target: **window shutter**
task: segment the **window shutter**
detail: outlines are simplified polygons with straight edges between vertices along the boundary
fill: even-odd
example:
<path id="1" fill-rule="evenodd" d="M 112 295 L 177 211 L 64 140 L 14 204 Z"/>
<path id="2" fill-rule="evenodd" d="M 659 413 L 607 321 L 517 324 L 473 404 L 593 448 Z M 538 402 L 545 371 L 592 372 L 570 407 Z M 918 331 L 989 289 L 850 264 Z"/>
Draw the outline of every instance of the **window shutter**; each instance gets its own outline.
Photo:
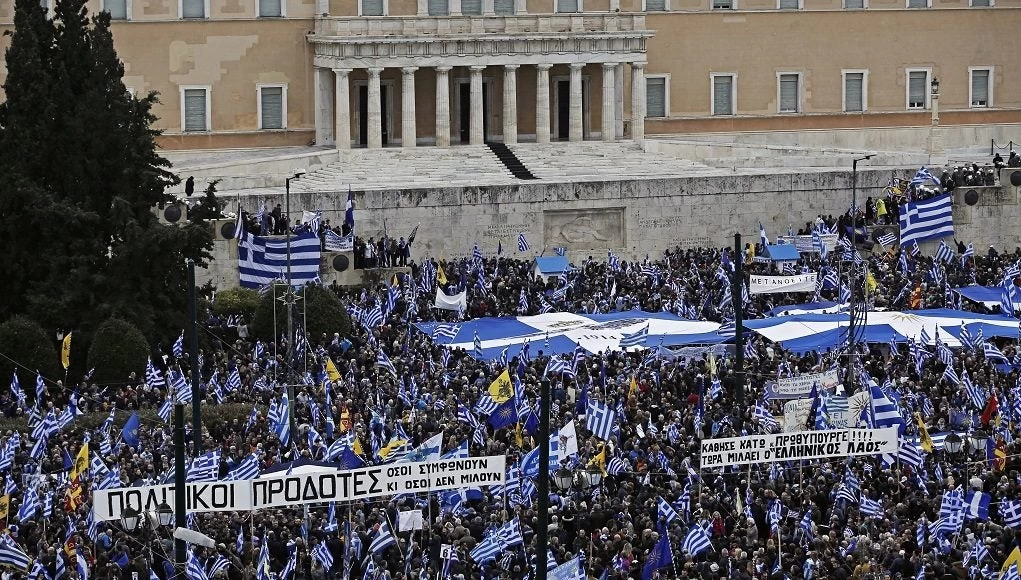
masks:
<path id="1" fill-rule="evenodd" d="M 557 11 L 563 13 L 573 13 L 579 11 L 578 6 L 578 0 L 557 0 Z"/>
<path id="2" fill-rule="evenodd" d="M 428 12 L 430 16 L 447 16 L 449 12 L 448 0 L 428 0 Z"/>
<path id="3" fill-rule="evenodd" d="M 989 100 L 988 90 L 989 84 L 989 70 L 972 70 L 972 106 L 980 107 L 984 107 L 988 106 Z"/>
<path id="4" fill-rule="evenodd" d="M 462 14 L 467 15 L 482 15 L 482 0 L 462 0 L 461 7 Z"/>
<path id="5" fill-rule="evenodd" d="M 261 90 L 261 101 L 262 129 L 280 129 L 284 128 L 283 119 L 283 91 L 282 87 L 263 87 Z"/>
<path id="6" fill-rule="evenodd" d="M 713 78 L 713 88 L 714 110 L 714 115 L 730 115 L 734 114 L 732 99 L 733 87 L 733 77 L 729 76 L 717 76 Z"/>
<path id="7" fill-rule="evenodd" d="M 182 18 L 206 18 L 204 0 L 182 0 Z"/>
<path id="8" fill-rule="evenodd" d="M 799 92 L 798 84 L 799 80 L 798 75 L 790 74 L 780 75 L 780 112 L 799 112 L 798 102 Z"/>
<path id="9" fill-rule="evenodd" d="M 360 0 L 362 12 L 361 11 L 362 16 L 384 16 L 384 9 L 383 0 Z"/>
<path id="10" fill-rule="evenodd" d="M 779 9 L 784 10 L 796 10 L 800 8 L 799 4 L 799 0 L 779 0 Z"/>
<path id="11" fill-rule="evenodd" d="M 863 73 L 847 73 L 845 76 L 845 111 L 850 112 L 859 112 L 863 111 Z"/>
<path id="12" fill-rule="evenodd" d="M 666 79 L 663 77 L 646 77 L 646 92 L 647 104 L 646 117 L 666 117 Z"/>
<path id="13" fill-rule="evenodd" d="M 927 73 L 923 71 L 910 72 L 909 79 L 909 108 L 925 108 L 926 102 L 926 85 Z"/>
<path id="14" fill-rule="evenodd" d="M 185 89 L 184 94 L 185 124 L 184 131 L 207 131 L 206 107 L 207 91 L 204 89 Z"/>
<path id="15" fill-rule="evenodd" d="M 646 11 L 666 11 L 666 4 L 665 0 L 645 0 Z"/>
<path id="16" fill-rule="evenodd" d="M 282 0 L 259 0 L 259 17 L 278 17 L 282 16 L 281 5 Z"/>
<path id="17" fill-rule="evenodd" d="M 126 0 L 104 0 L 104 8 L 110 15 L 111 20 L 127 20 L 127 11 Z"/>
<path id="18" fill-rule="evenodd" d="M 515 0 L 494 0 L 494 10 L 497 15 L 513 15 L 515 12 Z"/>

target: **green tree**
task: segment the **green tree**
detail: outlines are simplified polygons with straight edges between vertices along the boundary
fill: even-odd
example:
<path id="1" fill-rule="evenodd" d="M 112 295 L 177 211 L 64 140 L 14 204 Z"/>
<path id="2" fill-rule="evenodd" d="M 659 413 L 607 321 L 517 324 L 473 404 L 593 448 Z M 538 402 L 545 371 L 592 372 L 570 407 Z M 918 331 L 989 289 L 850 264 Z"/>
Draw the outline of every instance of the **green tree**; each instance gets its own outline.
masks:
<path id="1" fill-rule="evenodd" d="M 334 293 L 322 287 L 309 285 L 305 288 L 303 300 L 301 290 L 297 290 L 298 301 L 295 307 L 294 322 L 296 327 L 305 319 L 310 337 L 319 337 L 321 333 L 327 333 L 330 337 L 334 333 L 340 333 L 342 337 L 350 336 L 352 327 L 349 316 Z M 260 301 L 256 310 L 254 319 L 250 327 L 251 335 L 264 340 L 272 340 L 274 336 L 274 303 L 272 288 Z M 276 334 L 286 333 L 287 325 L 287 311 L 282 299 L 287 289 L 286 283 L 274 284 L 276 300 L 275 305 Z"/>
<path id="2" fill-rule="evenodd" d="M 184 323 L 187 295 L 187 259 L 203 265 L 210 256 L 213 235 L 205 225 L 163 226 L 152 212 L 152 207 L 171 200 L 165 189 L 178 180 L 168 169 L 170 164 L 156 153 L 153 106 L 158 101 L 155 92 L 138 98 L 129 94 L 122 81 L 124 69 L 114 49 L 108 12 L 89 18 L 83 0 L 56 0 L 53 19 L 48 21 L 38 1 L 16 0 L 14 33 L 7 54 L 6 102 L 0 105 L 0 244 L 9 254 L 6 300 L 0 302 L 0 318 L 23 312 L 46 327 L 75 327 L 89 333 L 108 318 L 118 317 L 135 324 L 146 336 L 168 340 Z"/>
<path id="3" fill-rule="evenodd" d="M 48 333 L 36 323 L 22 316 L 15 316 L 0 325 L 0 351 L 4 356 L 0 358 L 0 380 L 9 382 L 15 369 L 18 368 L 19 377 L 26 393 L 34 390 L 34 371 L 40 371 L 44 377 L 54 380 L 63 379 L 63 371 L 60 366 L 59 357 L 54 335 Z"/>
<path id="4" fill-rule="evenodd" d="M 216 315 L 224 317 L 228 316 L 243 315 L 250 321 L 255 313 L 260 303 L 261 298 L 258 293 L 254 290 L 246 288 L 235 288 L 216 293 L 213 305 L 213 311 Z"/>
<path id="5" fill-rule="evenodd" d="M 100 325 L 95 334 L 88 352 L 88 367 L 96 369 L 92 379 L 99 383 L 124 383 L 132 371 L 138 375 L 142 376 L 150 349 L 145 337 L 137 327 L 121 319 L 111 318 Z"/>
<path id="6" fill-rule="evenodd" d="M 220 180 L 214 180 L 209 183 L 204 192 L 205 195 L 193 206 L 189 209 L 188 216 L 189 220 L 200 223 L 223 218 L 224 216 L 223 210 L 226 204 L 226 202 L 216 197 L 216 187 Z"/>

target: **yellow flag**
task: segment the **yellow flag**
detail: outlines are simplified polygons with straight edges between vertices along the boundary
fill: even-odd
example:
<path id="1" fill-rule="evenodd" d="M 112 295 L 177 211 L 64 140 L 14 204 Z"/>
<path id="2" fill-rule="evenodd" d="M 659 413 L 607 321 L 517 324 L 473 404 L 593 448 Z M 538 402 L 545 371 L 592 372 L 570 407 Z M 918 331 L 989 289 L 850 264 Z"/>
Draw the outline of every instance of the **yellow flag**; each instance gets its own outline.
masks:
<path id="1" fill-rule="evenodd" d="M 327 376 L 330 381 L 338 381 L 342 378 L 337 368 L 331 358 L 326 357 L 326 361 L 325 368 Z"/>
<path id="2" fill-rule="evenodd" d="M 408 441 L 400 438 L 393 438 L 384 447 L 379 450 L 378 454 L 380 458 L 385 459 L 392 453 L 399 448 L 408 444 Z"/>
<path id="3" fill-rule="evenodd" d="M 0 519 L 6 519 L 9 513 L 10 497 L 9 495 L 0 496 Z"/>
<path id="4" fill-rule="evenodd" d="M 89 450 L 87 442 L 82 445 L 75 459 L 70 472 L 70 478 L 72 481 L 78 478 L 81 474 L 86 472 L 89 468 Z"/>
<path id="5" fill-rule="evenodd" d="M 715 376 L 717 371 L 716 360 L 714 354 L 710 353 L 708 361 L 708 365 L 710 376 Z"/>
<path id="6" fill-rule="evenodd" d="M 1001 573 L 1006 571 L 1013 564 L 1017 564 L 1021 567 L 1021 551 L 1016 545 L 1014 548 L 1006 559 L 1001 569 Z"/>
<path id="7" fill-rule="evenodd" d="M 516 424 L 515 431 L 515 444 L 519 447 L 523 447 L 524 443 L 522 433 L 522 426 L 520 421 Z"/>
<path id="8" fill-rule="evenodd" d="M 870 294 L 876 291 L 878 284 L 872 272 L 868 272 L 866 277 L 865 286 L 866 294 Z"/>
<path id="9" fill-rule="evenodd" d="M 497 403 L 501 404 L 507 401 L 512 397 L 514 393 L 510 377 L 509 372 L 506 368 L 493 382 L 490 386 L 488 391 L 492 399 Z"/>
<path id="10" fill-rule="evenodd" d="M 606 468 L 606 452 L 605 443 L 604 443 L 599 454 L 595 455 L 589 463 L 588 466 L 597 466 L 600 470 L 604 476 L 607 475 Z"/>
<path id="11" fill-rule="evenodd" d="M 933 443 L 923 419 L 919 413 L 915 411 L 914 415 L 918 426 L 920 442 L 920 445 L 924 452 L 933 453 Z"/>
<path id="12" fill-rule="evenodd" d="M 437 280 L 439 284 L 446 285 L 448 284 L 448 281 L 442 266 L 437 266 Z"/>
<path id="13" fill-rule="evenodd" d="M 354 443 L 352 447 L 352 451 L 359 456 L 365 456 L 359 438 L 355 438 Z"/>
<path id="14" fill-rule="evenodd" d="M 637 383 L 635 375 L 632 375 L 631 377 L 628 396 L 631 397 L 635 396 L 637 392 Z"/>
<path id="15" fill-rule="evenodd" d="M 70 363 L 69 358 L 70 356 L 71 340 L 72 333 L 69 331 L 63 340 L 61 352 L 61 359 L 62 365 L 66 372 L 69 367 Z"/>

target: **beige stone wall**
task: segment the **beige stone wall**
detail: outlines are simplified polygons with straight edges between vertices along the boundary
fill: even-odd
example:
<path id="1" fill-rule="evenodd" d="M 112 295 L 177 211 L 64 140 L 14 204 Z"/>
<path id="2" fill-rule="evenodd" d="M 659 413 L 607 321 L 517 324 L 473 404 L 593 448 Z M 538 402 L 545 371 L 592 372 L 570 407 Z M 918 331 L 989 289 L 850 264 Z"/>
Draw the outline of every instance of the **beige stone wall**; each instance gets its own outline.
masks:
<path id="1" fill-rule="evenodd" d="M 933 0 L 936 9 L 903 9 L 904 0 L 869 0 L 869 10 L 840 11 L 840 0 L 804 0 L 804 10 L 778 12 L 774 0 L 738 0 L 738 11 L 708 11 L 710 0 L 669 0 L 672 12 L 648 14 L 647 25 L 657 33 L 648 43 L 648 75 L 664 74 L 669 76 L 668 118 L 646 120 L 647 134 L 910 126 L 929 125 L 929 112 L 906 110 L 906 67 L 930 68 L 941 81 L 941 123 L 946 124 L 1021 123 L 1021 37 L 1015 29 L 1021 18 L 1021 0 L 996 0 L 996 8 L 966 8 L 968 0 Z M 158 126 L 167 132 L 161 142 L 171 148 L 235 147 L 309 144 L 314 138 L 312 49 L 304 37 L 312 29 L 315 0 L 286 0 L 287 19 L 256 19 L 256 0 L 210 0 L 210 20 L 179 21 L 179 0 L 130 0 L 132 21 L 114 23 L 115 44 L 126 68 L 125 84 L 139 92 L 155 90 L 161 94 Z M 256 86 L 261 83 L 287 84 L 287 131 L 258 131 Z M 211 86 L 211 133 L 181 133 L 181 86 Z M 416 76 L 417 125 L 420 142 L 432 142 L 435 125 L 435 74 L 425 67 Z M 535 134 L 535 67 L 525 66 L 518 70 L 518 130 L 524 140 Z M 711 73 L 737 73 L 737 115 L 724 117 L 710 116 Z M 867 113 L 842 113 L 842 69 L 868 69 Z M 802 74 L 802 114 L 777 114 L 777 74 L 782 71 Z M 598 65 L 586 66 L 586 135 L 600 130 L 602 70 Z M 993 67 L 992 108 L 969 108 L 969 65 Z M 484 72 L 489 85 L 489 136 L 498 138 L 502 131 L 502 69 L 493 66 Z M 385 69 L 382 81 L 390 83 L 389 137 L 400 140 L 400 69 Z M 419 0 L 389 0 L 390 15 L 415 15 Z M 365 80 L 364 71 L 355 71 L 352 76 L 352 136 L 358 135 L 356 83 Z M 329 0 L 332 15 L 357 15 L 356 0 Z M 10 28 L 14 0 L 0 0 L 0 32 Z M 458 108 L 456 84 L 451 86 L 451 130 L 457 143 Z M 526 0 L 529 12 L 547 13 L 553 10 L 554 0 Z M 583 0 L 586 11 L 608 11 L 611 0 Z M 630 118 L 630 72 L 625 72 L 624 117 Z M 641 9 L 643 0 L 620 0 L 621 11 Z M 565 65 L 552 69 L 551 79 L 568 76 Z M 454 68 L 451 79 L 467 78 L 467 69 Z M 90 0 L 90 10 L 100 9 L 102 0 Z M 10 37 L 0 36 L 0 50 L 6 47 Z M 0 67 L 0 83 L 6 78 L 6 67 Z M 551 89 L 551 106 L 555 107 L 556 91 Z"/>

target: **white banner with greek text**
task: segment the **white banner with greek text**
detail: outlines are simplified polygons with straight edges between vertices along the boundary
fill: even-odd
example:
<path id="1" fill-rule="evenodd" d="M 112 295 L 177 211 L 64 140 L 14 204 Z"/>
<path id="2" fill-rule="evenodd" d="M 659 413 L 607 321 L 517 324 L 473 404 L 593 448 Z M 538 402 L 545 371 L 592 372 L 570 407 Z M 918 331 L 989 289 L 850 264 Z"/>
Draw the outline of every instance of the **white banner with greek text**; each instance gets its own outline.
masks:
<path id="1" fill-rule="evenodd" d="M 750 275 L 749 292 L 752 294 L 773 293 L 794 292 L 814 292 L 817 278 L 817 273 L 807 273 L 791 276 L 770 276 Z"/>
<path id="2" fill-rule="evenodd" d="M 803 397 L 811 392 L 813 385 L 818 384 L 820 390 L 834 390 L 839 382 L 838 371 L 834 369 L 826 372 L 800 375 L 793 377 L 786 377 L 767 382 L 765 386 L 765 399 L 790 399 Z"/>
<path id="3" fill-rule="evenodd" d="M 503 455 L 486 457 L 389 464 L 342 471 L 320 471 L 298 474 L 263 477 L 254 480 L 195 483 L 186 484 L 186 508 L 188 513 L 244 511 L 322 503 L 351 501 L 407 493 L 424 493 L 461 488 L 500 485 L 505 481 L 506 459 Z M 97 521 L 117 520 L 127 506 L 142 512 L 156 509 L 162 502 L 174 507 L 175 485 L 157 485 L 93 491 L 93 514 Z"/>
<path id="4" fill-rule="evenodd" d="M 700 468 L 712 468 L 727 465 L 738 465 L 808 459 L 815 459 L 880 454 L 898 454 L 898 438 L 896 426 L 882 429 L 838 429 L 818 431 L 806 431 L 701 440 Z"/>

